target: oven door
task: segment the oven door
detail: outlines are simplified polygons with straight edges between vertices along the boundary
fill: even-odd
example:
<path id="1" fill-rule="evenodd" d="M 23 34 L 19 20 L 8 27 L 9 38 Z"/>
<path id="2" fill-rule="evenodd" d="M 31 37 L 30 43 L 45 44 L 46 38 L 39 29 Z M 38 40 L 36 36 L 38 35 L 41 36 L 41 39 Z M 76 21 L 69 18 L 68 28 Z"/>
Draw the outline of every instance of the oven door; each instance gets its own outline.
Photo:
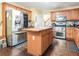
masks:
<path id="1" fill-rule="evenodd" d="M 65 32 L 65 27 L 56 27 L 53 29 L 57 32 Z"/>
<path id="2" fill-rule="evenodd" d="M 65 32 L 56 32 L 55 35 L 56 38 L 60 38 L 65 39 Z"/>
<path id="3" fill-rule="evenodd" d="M 55 29 L 55 37 L 58 38 L 65 38 L 66 34 L 65 35 L 66 31 L 65 33 L 65 27 L 55 27 L 54 31 Z"/>

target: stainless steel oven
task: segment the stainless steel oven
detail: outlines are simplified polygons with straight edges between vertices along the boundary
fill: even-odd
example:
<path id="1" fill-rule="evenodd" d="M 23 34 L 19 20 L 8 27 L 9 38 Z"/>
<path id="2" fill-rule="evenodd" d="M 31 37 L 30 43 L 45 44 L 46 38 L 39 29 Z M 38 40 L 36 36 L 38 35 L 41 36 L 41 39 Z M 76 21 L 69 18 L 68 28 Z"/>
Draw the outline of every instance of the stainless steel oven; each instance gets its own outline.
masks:
<path id="1" fill-rule="evenodd" d="M 57 25 L 60 26 L 65 26 L 66 24 L 66 22 L 64 21 L 56 21 L 55 23 L 57 27 Z"/>
<path id="2" fill-rule="evenodd" d="M 55 29 L 55 36 L 56 38 L 60 38 L 65 39 L 66 35 L 66 20 L 67 20 L 65 16 L 57 16 L 56 19 L 55 25 L 56 24 L 54 31 Z"/>
<path id="3" fill-rule="evenodd" d="M 65 27 L 55 27 L 55 36 L 56 38 L 60 38 L 65 39 L 65 35 L 66 37 L 65 32 L 66 31 Z"/>

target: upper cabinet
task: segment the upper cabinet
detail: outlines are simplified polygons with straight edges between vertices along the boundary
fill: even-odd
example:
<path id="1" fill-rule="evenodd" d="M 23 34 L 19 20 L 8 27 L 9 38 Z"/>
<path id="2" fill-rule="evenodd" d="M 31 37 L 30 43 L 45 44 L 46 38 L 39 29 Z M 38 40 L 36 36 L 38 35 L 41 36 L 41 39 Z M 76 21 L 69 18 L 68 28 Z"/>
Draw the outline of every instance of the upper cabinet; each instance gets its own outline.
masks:
<path id="1" fill-rule="evenodd" d="M 51 20 L 54 21 L 56 20 L 56 13 L 55 12 L 51 12 Z"/>
<path id="2" fill-rule="evenodd" d="M 17 6 L 7 3 L 6 2 L 7 9 L 9 7 L 22 12 L 26 14 L 28 14 L 28 20 L 31 21 L 32 21 L 32 11 L 26 9 L 21 7 Z"/>
<path id="3" fill-rule="evenodd" d="M 79 18 L 78 15 L 79 17 L 79 9 L 71 9 L 73 10 L 68 10 L 66 11 L 67 15 L 66 14 L 67 20 L 74 20 Z"/>
<path id="4" fill-rule="evenodd" d="M 51 19 L 55 21 L 56 19 L 56 13 L 58 13 L 63 16 L 66 16 L 67 18 L 67 20 L 78 20 L 79 18 L 79 9 L 73 9 L 69 10 L 66 10 L 54 12 L 51 12 Z"/>
<path id="5" fill-rule="evenodd" d="M 78 15 L 76 14 L 78 14 L 76 9 L 74 10 L 69 10 L 69 16 L 70 14 L 69 19 L 69 20 L 73 20 L 78 18 Z"/>
<path id="6" fill-rule="evenodd" d="M 31 21 L 32 21 L 32 11 L 29 11 L 25 13 L 29 14 L 28 15 L 28 20 Z"/>

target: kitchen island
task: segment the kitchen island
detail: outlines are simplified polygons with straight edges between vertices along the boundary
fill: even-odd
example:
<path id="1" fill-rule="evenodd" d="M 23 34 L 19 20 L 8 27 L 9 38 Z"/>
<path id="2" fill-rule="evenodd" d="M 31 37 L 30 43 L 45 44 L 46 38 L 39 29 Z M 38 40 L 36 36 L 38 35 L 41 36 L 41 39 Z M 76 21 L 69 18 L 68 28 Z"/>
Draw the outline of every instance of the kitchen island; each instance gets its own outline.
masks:
<path id="1" fill-rule="evenodd" d="M 27 49 L 28 53 L 32 54 L 33 55 L 42 55 L 52 43 L 53 39 L 53 33 L 52 28 L 26 28 L 28 29 L 24 29 L 22 30 L 27 31 L 27 41 L 28 39 L 27 45 Z"/>

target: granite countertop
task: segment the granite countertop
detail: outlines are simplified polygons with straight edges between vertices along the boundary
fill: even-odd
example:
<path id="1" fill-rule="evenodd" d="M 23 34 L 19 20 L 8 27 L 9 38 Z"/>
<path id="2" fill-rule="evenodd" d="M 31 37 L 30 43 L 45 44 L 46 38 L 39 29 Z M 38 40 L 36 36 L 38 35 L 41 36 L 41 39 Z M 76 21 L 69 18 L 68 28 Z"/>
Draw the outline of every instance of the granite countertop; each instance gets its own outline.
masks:
<path id="1" fill-rule="evenodd" d="M 41 28 L 26 28 L 21 30 L 27 31 L 31 31 L 38 32 L 44 30 L 52 28 L 50 27 L 45 27 Z"/>
<path id="2" fill-rule="evenodd" d="M 12 33 L 18 34 L 21 34 L 27 32 L 22 30 L 20 31 L 16 31 Z"/>

